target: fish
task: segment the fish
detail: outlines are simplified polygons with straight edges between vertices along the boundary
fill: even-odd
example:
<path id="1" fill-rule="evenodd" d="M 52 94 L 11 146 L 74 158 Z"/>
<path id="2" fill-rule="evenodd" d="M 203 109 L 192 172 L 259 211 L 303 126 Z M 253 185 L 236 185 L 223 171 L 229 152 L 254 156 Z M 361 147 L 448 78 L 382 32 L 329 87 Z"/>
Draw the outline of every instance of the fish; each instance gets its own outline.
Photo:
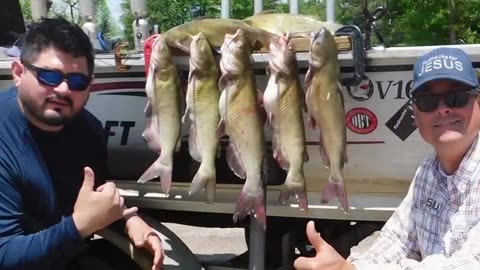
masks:
<path id="1" fill-rule="evenodd" d="M 221 55 L 220 64 L 221 76 L 219 80 L 219 86 L 221 93 L 219 104 L 220 115 L 221 119 L 217 129 L 217 136 L 229 135 L 229 142 L 227 149 L 227 163 L 234 174 L 245 181 L 235 207 L 233 218 L 234 223 L 242 219 L 248 214 L 252 214 L 262 226 L 266 228 L 265 198 L 263 190 L 264 182 L 264 164 L 265 148 L 264 121 L 262 117 L 262 109 L 257 90 L 248 32 L 240 28 L 233 34 L 226 34 L 221 49 Z"/>
<path id="2" fill-rule="evenodd" d="M 306 111 L 305 94 L 300 81 L 295 48 L 291 41 L 288 32 L 277 42 L 270 44 L 269 53 L 269 64 L 267 67 L 268 82 L 263 97 L 263 105 L 266 111 L 268 120 L 273 130 L 272 138 L 273 156 L 281 168 L 288 171 L 284 186 L 280 194 L 279 199 L 284 204 L 291 195 L 295 195 L 298 202 L 300 210 L 305 211 L 308 209 L 308 203 L 303 165 L 309 159 L 306 147 L 306 143 L 303 111 Z"/>
<path id="3" fill-rule="evenodd" d="M 322 27 L 326 28 L 333 34 L 344 25 L 334 22 L 329 22 L 321 21 L 318 17 L 310 15 L 306 15 L 286 13 L 273 13 L 267 11 L 242 19 L 247 23 L 253 27 L 261 29 L 280 36 L 289 32 L 289 37 L 309 37 L 310 33 L 315 32 Z"/>
<path id="4" fill-rule="evenodd" d="M 321 203 L 328 203 L 332 198 L 337 197 L 343 210 L 347 213 L 349 208 L 347 195 L 343 172 L 344 164 L 348 162 L 346 147 L 346 135 L 345 112 L 343 96 L 341 91 L 340 76 L 340 65 L 338 59 L 336 43 L 331 33 L 325 28 L 321 28 L 310 36 L 309 63 L 309 68 L 306 74 L 304 84 L 307 90 L 306 97 L 306 101 L 308 112 L 308 124 L 313 130 L 318 126 L 320 130 L 320 153 L 325 167 L 329 169 L 329 175 L 328 180 L 322 192 Z"/>
<path id="5" fill-rule="evenodd" d="M 216 129 L 220 119 L 218 104 L 220 96 L 218 85 L 219 73 L 219 68 L 207 38 L 201 31 L 192 38 L 190 46 L 190 64 L 186 101 L 187 106 L 182 120 L 183 124 L 190 123 L 189 140 L 189 151 L 192 158 L 201 164 L 192 181 L 189 193 L 192 194 L 196 193 L 205 187 L 207 195 L 207 201 L 211 203 L 215 198 L 216 170 L 215 163 L 217 154 L 219 149 L 219 139 L 216 135 Z"/>
<path id="6" fill-rule="evenodd" d="M 181 93 L 180 82 L 177 70 L 172 58 L 170 50 L 163 35 L 157 36 L 152 45 L 152 52 L 146 86 L 147 103 L 144 110 L 147 124 L 142 136 L 151 150 L 159 154 L 157 160 L 142 174 L 138 180 L 139 183 L 144 183 L 160 176 L 161 186 L 163 191 L 168 194 L 170 190 L 172 179 L 174 152 L 180 151 L 181 139 L 181 111 L 183 98 Z"/>
<path id="7" fill-rule="evenodd" d="M 258 50 L 264 47 L 268 49 L 268 44 L 279 37 L 269 32 L 252 26 L 241 20 L 236 19 L 218 18 L 203 18 L 184 23 L 168 30 L 163 34 L 169 46 L 172 47 L 177 48 L 185 52 L 189 53 L 191 40 L 193 36 L 201 32 L 206 36 L 212 49 L 216 49 L 221 47 L 224 40 L 225 34 L 234 34 L 239 28 L 249 33 L 251 45 L 250 45 L 253 50 Z"/>

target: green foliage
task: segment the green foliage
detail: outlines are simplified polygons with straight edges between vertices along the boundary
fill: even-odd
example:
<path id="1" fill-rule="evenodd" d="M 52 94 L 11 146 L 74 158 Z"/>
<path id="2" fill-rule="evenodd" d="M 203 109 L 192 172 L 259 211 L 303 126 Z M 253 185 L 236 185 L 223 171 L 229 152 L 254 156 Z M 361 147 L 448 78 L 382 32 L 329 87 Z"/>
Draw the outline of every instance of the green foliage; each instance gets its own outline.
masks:
<path id="1" fill-rule="evenodd" d="M 132 23 L 133 25 L 134 17 L 132 13 L 131 14 L 130 4 L 130 0 L 122 0 L 121 5 L 122 11 L 121 22 L 123 26 L 123 40 L 128 41 L 130 46 L 128 47 L 132 48 L 134 47 L 133 32 Z"/>
<path id="2" fill-rule="evenodd" d="M 20 4 L 24 21 L 28 22 L 32 21 L 31 8 L 31 1 L 29 0 L 20 0 Z"/>
<path id="3" fill-rule="evenodd" d="M 53 1 L 53 3 L 48 15 L 48 16 L 53 17 L 59 16 L 63 17 L 68 20 L 76 23 L 79 24 L 81 23 L 78 10 L 78 0 L 56 0 L 58 1 Z"/>
<path id="4" fill-rule="evenodd" d="M 120 31 L 117 26 L 113 21 L 111 17 L 110 11 L 107 4 L 106 0 L 96 0 L 96 17 L 97 27 L 98 31 L 103 33 L 105 39 L 106 38 L 107 39 L 119 37 L 119 31 Z"/>
<path id="5" fill-rule="evenodd" d="M 467 43 L 480 43 L 480 28 L 478 23 L 480 20 L 480 0 L 387 0 L 388 13 L 374 24 L 389 46 L 439 45 L 451 43 L 451 39 L 456 40 L 461 39 Z M 220 0 L 146 0 L 149 18 L 152 24 L 159 24 L 161 33 L 175 26 L 201 16 L 212 17 L 220 17 Z M 346 25 L 351 24 L 357 25 L 365 33 L 365 27 L 364 0 L 335 0 L 335 13 L 336 21 Z M 299 10 L 301 14 L 314 15 L 322 20 L 326 19 L 325 5 L 327 0 L 299 0 Z M 230 18 L 241 19 L 253 15 L 254 0 L 230 0 Z M 125 38 L 133 43 L 132 30 L 133 17 L 130 13 L 129 0 L 123 0 L 122 5 L 124 12 L 122 19 L 124 30 Z M 264 10 L 275 10 L 279 12 L 288 12 L 288 1 L 272 0 L 264 0 Z M 384 4 L 384 0 L 368 0 L 368 10 L 372 12 Z M 373 45 L 378 45 L 379 41 L 373 33 L 372 38 Z"/>

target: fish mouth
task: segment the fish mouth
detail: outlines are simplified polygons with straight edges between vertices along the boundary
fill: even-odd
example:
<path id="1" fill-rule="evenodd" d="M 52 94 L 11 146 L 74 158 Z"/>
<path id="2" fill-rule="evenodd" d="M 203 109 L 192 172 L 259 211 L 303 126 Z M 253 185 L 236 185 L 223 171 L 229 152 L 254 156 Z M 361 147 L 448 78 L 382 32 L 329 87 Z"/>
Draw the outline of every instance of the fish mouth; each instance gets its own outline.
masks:
<path id="1" fill-rule="evenodd" d="M 202 32 L 197 33 L 199 34 L 193 36 L 192 39 L 195 43 L 199 43 L 198 42 L 206 39 L 205 33 L 204 35 Z"/>
<path id="2" fill-rule="evenodd" d="M 226 48 L 229 53 L 231 53 L 235 51 L 237 49 L 234 47 L 236 47 L 240 50 L 243 50 L 243 46 L 245 46 L 245 41 L 244 43 L 242 39 L 244 39 L 246 34 L 240 27 L 239 29 L 237 29 L 236 33 L 232 35 L 233 34 L 226 34 L 225 36 L 225 40 L 227 40 Z M 232 46 L 235 45 L 237 45 L 236 46 Z"/>
<path id="3" fill-rule="evenodd" d="M 311 47 L 314 43 L 315 42 L 319 40 L 317 39 L 323 38 L 323 37 L 325 30 L 324 28 L 320 28 L 318 31 L 314 32 L 312 32 L 310 36 L 311 38 L 310 43 Z"/>

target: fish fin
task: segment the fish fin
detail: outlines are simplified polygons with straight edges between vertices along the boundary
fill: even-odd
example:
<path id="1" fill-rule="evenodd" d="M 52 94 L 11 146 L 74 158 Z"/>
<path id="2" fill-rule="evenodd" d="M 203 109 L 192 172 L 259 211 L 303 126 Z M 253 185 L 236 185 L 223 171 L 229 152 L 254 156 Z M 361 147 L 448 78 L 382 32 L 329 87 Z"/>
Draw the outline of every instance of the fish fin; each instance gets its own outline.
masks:
<path id="1" fill-rule="evenodd" d="M 275 82 L 277 85 L 280 79 L 280 72 L 278 72 L 273 76 L 275 76 L 274 78 L 275 80 Z"/>
<path id="2" fill-rule="evenodd" d="M 279 200 L 282 204 L 286 203 L 291 195 L 295 195 L 296 200 L 299 205 L 299 210 L 307 212 L 308 210 L 308 202 L 306 190 L 305 179 L 303 173 L 297 172 L 292 171 L 294 170 L 289 170 L 283 187 L 281 192 L 279 196 Z"/>
<path id="3" fill-rule="evenodd" d="M 198 143 L 198 139 L 196 133 L 195 125 L 191 125 L 190 127 L 189 136 L 189 141 L 188 139 L 189 147 L 189 152 L 191 156 L 194 160 L 198 162 L 202 162 L 202 156 L 199 147 Z"/>
<path id="4" fill-rule="evenodd" d="M 310 90 L 311 83 L 313 78 L 313 72 L 311 66 L 307 71 L 305 76 L 304 83 L 305 89 L 307 89 L 307 99 L 308 97 L 308 93 Z"/>
<path id="5" fill-rule="evenodd" d="M 341 101 L 342 107 L 344 110 L 345 106 L 345 101 L 344 101 L 345 99 L 343 94 L 340 90 L 342 89 L 341 86 L 341 85 L 342 84 L 338 83 L 337 89 L 339 89 L 339 91 L 338 91 Z"/>
<path id="6" fill-rule="evenodd" d="M 190 185 L 189 194 L 190 196 L 198 192 L 205 187 L 207 196 L 207 202 L 211 204 L 214 200 L 215 196 L 216 174 L 215 170 L 211 170 L 211 168 L 207 168 L 203 163 L 199 168 L 192 181 Z"/>
<path id="7" fill-rule="evenodd" d="M 327 154 L 326 153 L 324 146 L 324 142 L 322 136 L 320 136 L 320 146 L 319 144 L 320 152 L 321 156 L 325 167 L 328 168 L 330 167 L 330 162 Z"/>
<path id="8" fill-rule="evenodd" d="M 275 160 L 276 160 L 278 164 L 282 169 L 287 170 L 289 169 L 289 163 L 281 151 L 279 141 L 278 143 L 278 138 L 276 138 L 274 139 L 273 150 L 273 156 Z"/>
<path id="9" fill-rule="evenodd" d="M 161 143 L 158 135 L 156 121 L 157 121 L 157 117 L 155 116 L 151 116 L 153 117 L 147 118 L 147 122 L 146 127 L 142 134 L 142 137 L 147 144 L 148 148 L 153 151 L 157 153 L 161 153 Z"/>
<path id="10" fill-rule="evenodd" d="M 176 145 L 174 150 L 175 152 L 179 152 L 181 149 L 181 140 L 182 142 L 181 137 L 180 135 L 179 138 L 177 140 Z"/>
<path id="11" fill-rule="evenodd" d="M 308 162 L 309 160 L 309 156 L 308 151 L 305 147 L 303 154 L 303 160 L 304 162 Z"/>
<path id="12" fill-rule="evenodd" d="M 225 122 L 222 117 L 219 123 L 216 130 L 216 137 L 219 138 L 223 137 L 225 134 Z"/>
<path id="13" fill-rule="evenodd" d="M 263 104 L 263 97 L 264 93 L 261 90 L 257 89 L 257 105 L 262 108 L 264 107 Z"/>
<path id="14" fill-rule="evenodd" d="M 163 192 L 167 194 L 169 193 L 171 187 L 172 177 L 172 173 L 173 169 L 171 166 L 167 166 L 161 163 L 160 158 L 158 158 L 140 177 L 137 182 L 140 183 L 145 183 L 149 181 L 158 177 L 160 177 L 161 185 Z"/>
<path id="15" fill-rule="evenodd" d="M 236 223 L 241 220 L 243 220 L 246 216 L 250 214 L 252 216 L 263 226 L 264 230 L 266 229 L 266 220 L 265 201 L 263 191 L 259 194 L 255 196 L 250 195 L 243 189 L 237 201 L 234 212 L 233 217 L 233 222 Z"/>
<path id="16" fill-rule="evenodd" d="M 219 144 L 218 143 L 217 148 L 216 153 L 217 151 L 216 156 L 218 158 L 222 157 L 221 156 L 221 145 Z"/>
<path id="17" fill-rule="evenodd" d="M 272 128 L 273 126 L 273 120 L 274 116 L 273 113 L 268 113 L 268 119 L 269 127 Z"/>
<path id="18" fill-rule="evenodd" d="M 241 157 L 239 153 L 234 144 L 230 143 L 229 143 L 227 147 L 227 154 L 226 152 L 227 158 L 227 162 L 230 168 L 234 174 L 238 177 L 244 180 L 246 176 L 245 167 L 241 159 Z"/>
<path id="19" fill-rule="evenodd" d="M 152 107 L 150 99 L 148 97 L 146 105 L 144 109 L 144 114 L 146 118 L 151 118 L 152 114 Z"/>
<path id="20" fill-rule="evenodd" d="M 345 136 L 344 141 L 345 148 L 344 146 L 342 153 L 343 160 L 342 160 L 344 164 L 347 163 L 348 163 L 348 158 L 346 146 L 347 145 L 346 138 Z"/>
<path id="21" fill-rule="evenodd" d="M 192 124 L 190 117 L 190 109 L 188 105 L 187 106 L 181 120 L 182 124 L 186 125 L 187 126 Z"/>
<path id="22" fill-rule="evenodd" d="M 348 163 L 348 157 L 346 149 L 344 149 L 343 152 L 343 161 L 344 163 Z M 339 95 L 340 96 L 343 109 L 345 108 L 344 99 L 345 101 L 343 93 L 340 91 L 338 91 Z M 341 85 L 342 84 L 338 83 L 338 87 L 340 87 L 337 89 L 341 89 Z M 346 145 L 346 136 L 344 139 L 344 145 Z"/>
<path id="23" fill-rule="evenodd" d="M 222 74 L 219 79 L 218 84 L 220 92 L 222 92 L 227 87 L 229 78 L 228 79 L 228 75 L 224 74 Z"/>
<path id="24" fill-rule="evenodd" d="M 195 79 L 198 76 L 199 70 L 196 68 L 192 66 L 194 65 L 190 65 L 191 67 L 189 71 L 188 78 L 188 83 L 192 83 L 190 82 Z"/>
<path id="25" fill-rule="evenodd" d="M 299 90 L 299 94 L 301 102 L 302 107 L 304 112 L 307 113 L 308 113 L 308 107 L 306 102 L 306 98 L 307 94 L 303 89 L 301 85 L 300 81 L 297 81 L 298 86 L 297 86 Z"/>
<path id="26" fill-rule="evenodd" d="M 158 138 L 157 133 L 153 130 L 152 125 L 150 122 L 147 127 L 142 134 L 142 136 L 145 142 L 146 142 L 149 149 L 157 153 L 160 153 L 161 151 L 161 146 L 160 141 L 156 138 Z"/>
<path id="27" fill-rule="evenodd" d="M 312 128 L 313 129 L 317 128 L 316 127 L 316 122 L 313 116 L 309 115 L 307 121 L 308 126 Z"/>
<path id="28" fill-rule="evenodd" d="M 264 126 L 267 120 L 267 113 L 264 107 L 263 100 L 263 93 L 261 90 L 257 90 L 257 103 L 259 115 L 261 120 L 262 126 Z"/>
<path id="29" fill-rule="evenodd" d="M 321 203 L 328 203 L 332 198 L 337 197 L 343 210 L 347 213 L 349 209 L 348 198 L 345 187 L 343 183 L 343 181 L 336 183 L 332 180 L 330 178 L 324 187 L 324 188 L 322 192 L 321 201 Z"/>

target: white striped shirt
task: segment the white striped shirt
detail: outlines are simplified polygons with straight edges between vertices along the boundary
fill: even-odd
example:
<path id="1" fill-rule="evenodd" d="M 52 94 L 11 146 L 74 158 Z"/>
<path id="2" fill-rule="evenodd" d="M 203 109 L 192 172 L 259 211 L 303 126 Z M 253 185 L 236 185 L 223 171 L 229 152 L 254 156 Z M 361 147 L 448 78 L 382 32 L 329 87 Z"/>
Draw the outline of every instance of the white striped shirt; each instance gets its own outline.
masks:
<path id="1" fill-rule="evenodd" d="M 362 253 L 353 250 L 348 260 L 354 264 L 357 270 L 370 269 L 443 269 L 447 270 L 460 269 L 480 269 L 480 145 L 477 137 L 460 164 L 459 169 L 452 175 L 446 175 L 440 168 L 439 161 L 435 154 L 428 156 L 417 170 L 407 195 L 383 228 L 379 236 L 370 248 Z"/>

